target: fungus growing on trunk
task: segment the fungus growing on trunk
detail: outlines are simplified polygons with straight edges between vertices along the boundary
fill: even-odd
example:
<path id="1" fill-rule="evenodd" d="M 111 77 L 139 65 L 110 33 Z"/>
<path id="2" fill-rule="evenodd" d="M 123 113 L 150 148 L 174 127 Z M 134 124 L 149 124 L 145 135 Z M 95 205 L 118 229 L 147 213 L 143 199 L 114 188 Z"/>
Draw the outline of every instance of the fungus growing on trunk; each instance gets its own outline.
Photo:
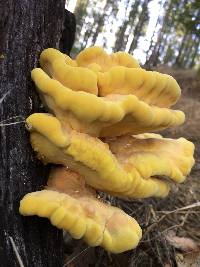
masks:
<path id="1" fill-rule="evenodd" d="M 114 253 L 119 253 L 136 247 L 142 235 L 142 230 L 135 220 L 120 209 L 107 204 L 96 198 L 95 192 L 85 184 L 84 178 L 78 174 L 61 167 L 52 171 L 47 187 L 44 190 L 27 194 L 21 202 L 20 213 L 26 216 L 34 215 L 49 218 L 52 224 L 59 228 L 69 232 L 72 237 L 76 239 L 83 238 L 89 246 L 101 246 L 107 250 Z"/>
<path id="2" fill-rule="evenodd" d="M 119 209 L 104 203 L 96 197 L 95 190 L 102 190 L 112 195 L 127 198 L 166 197 L 169 193 L 171 184 L 183 182 L 194 164 L 193 154 L 195 145 L 183 138 L 175 139 L 164 138 L 160 135 L 147 132 L 155 131 L 182 124 L 185 118 L 182 111 L 169 109 L 180 97 L 180 89 L 177 83 L 171 76 L 154 72 L 143 70 L 134 58 L 122 51 L 109 56 L 102 48 L 94 47 L 84 50 L 73 60 L 55 49 L 47 49 L 41 54 L 40 63 L 43 69 L 37 68 L 32 71 L 32 78 L 35 83 L 42 100 L 51 114 L 46 113 L 35 113 L 28 117 L 26 121 L 27 127 L 30 132 L 31 143 L 39 158 L 44 164 L 49 163 L 59 164 L 65 166 L 52 171 L 47 186 L 44 190 L 27 194 L 20 202 L 20 213 L 25 216 L 36 215 L 49 218 L 52 224 L 67 231 L 75 238 L 82 238 L 91 246 L 101 246 L 114 253 L 119 253 L 136 247 L 141 237 L 141 229 L 135 220 Z"/>

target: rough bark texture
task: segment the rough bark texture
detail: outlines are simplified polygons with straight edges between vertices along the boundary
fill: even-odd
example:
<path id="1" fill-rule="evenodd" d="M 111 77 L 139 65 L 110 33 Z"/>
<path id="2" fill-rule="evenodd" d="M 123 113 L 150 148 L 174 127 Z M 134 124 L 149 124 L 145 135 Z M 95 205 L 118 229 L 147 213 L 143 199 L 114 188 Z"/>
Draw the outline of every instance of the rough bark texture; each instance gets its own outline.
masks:
<path id="1" fill-rule="evenodd" d="M 75 38 L 76 26 L 76 22 L 74 14 L 67 10 L 65 10 L 64 28 L 63 29 L 61 38 L 60 43 L 60 51 L 64 53 L 69 54 L 73 45 Z"/>
<path id="2" fill-rule="evenodd" d="M 0 0 L 0 119 L 0 149 L 1 153 L 0 160 L 0 266 L 7 267 L 18 267 L 20 266 L 10 241 L 11 236 L 20 255 L 25 267 L 59 267 L 63 265 L 62 232 L 52 227 L 48 221 L 44 219 L 33 217 L 21 217 L 18 211 L 20 199 L 27 193 L 33 191 L 40 190 L 46 182 L 46 178 L 48 174 L 48 168 L 43 166 L 36 158 L 29 143 L 29 136 L 26 130 L 23 122 L 18 124 L 4 125 L 11 122 L 22 120 L 32 113 L 41 111 L 41 105 L 33 84 L 30 78 L 30 72 L 34 67 L 38 65 L 38 59 L 39 55 L 44 48 L 51 47 L 59 47 L 60 43 L 61 35 L 66 33 L 63 28 L 65 15 L 64 12 L 65 0 L 45 0 L 41 1 L 33 0 L 7 0 L 9 1 Z M 66 46 L 69 52 L 72 41 L 64 37 L 65 42 L 70 42 Z M 7 120 L 15 116 L 21 116 L 21 118 L 15 118 Z"/>

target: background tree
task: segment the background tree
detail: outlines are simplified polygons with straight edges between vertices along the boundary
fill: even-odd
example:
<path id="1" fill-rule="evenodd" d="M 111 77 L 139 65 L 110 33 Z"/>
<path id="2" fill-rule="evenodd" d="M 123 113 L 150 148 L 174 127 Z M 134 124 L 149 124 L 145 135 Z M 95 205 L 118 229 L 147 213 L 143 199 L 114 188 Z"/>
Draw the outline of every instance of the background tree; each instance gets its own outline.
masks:
<path id="1" fill-rule="evenodd" d="M 146 60 L 146 64 L 143 58 L 143 62 L 147 68 L 151 67 L 155 67 L 162 63 L 175 67 L 184 68 L 190 68 L 198 65 L 200 52 L 200 0 L 161 0 L 158 2 L 154 0 L 109 0 L 105 1 L 89 0 L 77 0 L 75 10 L 78 22 L 77 31 L 78 41 L 74 50 L 75 54 L 83 48 L 93 45 L 102 45 L 106 48 L 110 48 L 114 51 L 124 50 L 134 55 L 136 49 L 142 51 Z M 155 16 L 154 11 L 155 6 L 159 11 L 153 28 L 152 26 L 152 17 Z"/>
<path id="2" fill-rule="evenodd" d="M 164 61 L 165 64 L 168 64 L 179 68 L 192 67 L 195 65 L 195 59 L 199 55 L 200 32 L 200 2 L 197 0 L 193 0 L 189 1 L 185 0 L 180 1 L 174 0 L 169 0 L 164 2 L 164 9 L 166 10 L 162 16 L 162 23 L 159 31 L 157 36 L 157 40 L 154 45 L 151 46 L 151 55 L 147 58 L 146 65 L 157 66 L 160 62 Z"/>
<path id="3" fill-rule="evenodd" d="M 81 33 L 82 28 L 85 22 L 86 14 L 87 14 L 86 12 L 89 1 L 90 0 L 77 0 L 76 3 L 76 4 L 75 8 L 74 13 L 77 19 L 76 28 L 76 37 L 79 38 Z"/>
<path id="4" fill-rule="evenodd" d="M 146 25 L 149 19 L 148 6 L 148 5 L 151 0 L 144 0 L 141 7 L 141 11 L 139 15 L 137 24 L 135 26 L 133 33 L 133 38 L 130 45 L 128 52 L 131 53 L 137 48 L 137 43 L 138 45 L 139 38 L 145 34 L 145 31 Z"/>
<path id="5" fill-rule="evenodd" d="M 116 34 L 116 39 L 114 49 L 114 51 L 124 50 L 126 49 L 127 41 L 128 43 L 129 32 L 127 32 L 128 25 L 131 28 L 133 28 L 137 17 L 138 10 L 140 3 L 140 1 L 138 0 L 132 2 L 131 7 L 129 14 L 130 15 L 125 14 L 125 19 L 121 26 L 119 28 Z M 130 3 L 126 3 L 128 7 L 128 5 Z"/>

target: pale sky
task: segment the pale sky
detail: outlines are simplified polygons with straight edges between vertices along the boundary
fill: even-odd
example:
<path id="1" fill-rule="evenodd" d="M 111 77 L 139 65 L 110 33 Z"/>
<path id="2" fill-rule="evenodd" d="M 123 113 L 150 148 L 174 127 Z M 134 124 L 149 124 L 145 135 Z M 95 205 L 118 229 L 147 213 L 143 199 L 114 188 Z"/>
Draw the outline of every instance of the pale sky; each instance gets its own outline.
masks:
<path id="1" fill-rule="evenodd" d="M 141 63 L 145 63 L 145 57 L 146 53 L 145 53 L 148 49 L 150 42 L 158 17 L 163 10 L 160 10 L 159 0 L 152 0 L 149 4 L 149 8 L 150 18 L 145 37 L 140 38 L 139 42 L 138 49 L 135 50 L 133 54 Z M 105 32 L 99 34 L 98 38 L 95 45 L 102 46 L 103 46 L 103 38 L 107 38 L 107 52 L 111 53 L 112 51 L 112 47 L 114 43 L 115 39 L 115 33 L 117 32 L 112 29 L 113 28 L 117 29 L 121 24 L 123 21 L 125 12 L 124 14 L 125 7 L 123 2 L 122 0 L 119 4 L 119 11 L 116 18 L 109 18 L 113 21 L 114 19 L 114 28 L 113 25 L 112 25 L 107 24 Z M 67 6 L 66 7 L 69 11 L 73 12 L 75 8 L 76 2 L 76 0 L 70 0 Z M 105 4 L 105 1 L 99 1 L 98 4 L 98 8 L 103 8 Z M 133 35 L 129 35 L 129 40 L 127 44 L 127 50 L 130 44 Z M 113 30 L 113 32 L 109 31 Z"/>

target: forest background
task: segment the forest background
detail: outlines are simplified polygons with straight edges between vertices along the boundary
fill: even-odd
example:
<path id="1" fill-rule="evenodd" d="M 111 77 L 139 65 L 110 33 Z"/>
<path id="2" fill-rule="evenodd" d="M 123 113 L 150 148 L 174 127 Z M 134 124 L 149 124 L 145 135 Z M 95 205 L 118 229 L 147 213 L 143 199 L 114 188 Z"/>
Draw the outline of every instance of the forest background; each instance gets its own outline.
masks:
<path id="1" fill-rule="evenodd" d="M 109 52 L 122 50 L 134 55 L 138 60 L 148 68 L 154 67 L 163 64 L 178 68 L 199 68 L 200 52 L 200 0 L 105 0 L 100 1 L 96 0 L 68 0 L 66 3 L 66 8 L 75 14 L 77 26 L 76 33 L 76 40 L 72 55 L 74 55 L 86 47 L 94 45 L 98 45 L 102 46 Z"/>

